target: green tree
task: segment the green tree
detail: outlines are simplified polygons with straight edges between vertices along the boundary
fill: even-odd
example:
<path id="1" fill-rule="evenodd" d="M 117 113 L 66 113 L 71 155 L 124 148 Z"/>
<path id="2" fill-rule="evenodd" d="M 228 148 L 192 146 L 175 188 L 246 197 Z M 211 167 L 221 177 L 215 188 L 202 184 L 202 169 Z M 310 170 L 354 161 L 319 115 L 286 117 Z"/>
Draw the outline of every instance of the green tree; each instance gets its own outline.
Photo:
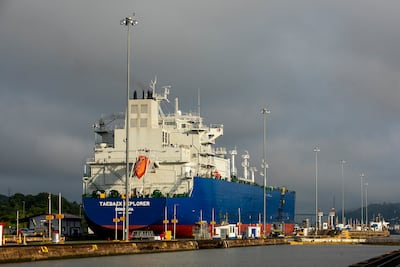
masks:
<path id="1" fill-rule="evenodd" d="M 23 217 L 30 217 L 35 215 L 44 214 L 48 213 L 48 198 L 49 194 L 44 192 L 36 195 L 24 195 L 20 193 L 17 193 L 9 197 L 0 194 L 0 222 L 5 223 L 10 226 L 16 226 L 17 209 L 19 212 L 19 218 L 23 220 Z M 81 205 L 76 202 L 70 202 L 66 199 L 62 197 L 62 213 L 66 213 L 75 215 L 80 216 L 80 210 Z M 52 213 L 58 213 L 58 195 L 52 195 L 51 202 L 52 209 Z"/>

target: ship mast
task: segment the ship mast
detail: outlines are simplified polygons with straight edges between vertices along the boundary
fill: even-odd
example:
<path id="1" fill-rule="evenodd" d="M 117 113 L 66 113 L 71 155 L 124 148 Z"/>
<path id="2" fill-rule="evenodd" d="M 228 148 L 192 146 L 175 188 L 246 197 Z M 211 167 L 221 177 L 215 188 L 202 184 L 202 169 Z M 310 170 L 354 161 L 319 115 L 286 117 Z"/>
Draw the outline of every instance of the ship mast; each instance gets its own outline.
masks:
<path id="1" fill-rule="evenodd" d="M 126 181 L 125 204 L 125 226 L 123 230 L 123 235 L 124 235 L 123 239 L 127 241 L 129 240 L 129 198 L 130 194 L 129 167 L 129 113 L 129 106 L 130 84 L 130 30 L 131 26 L 135 26 L 139 22 L 131 17 L 127 17 L 121 20 L 119 24 L 127 26 L 127 88 L 126 111 L 126 122 L 125 120 L 126 138 L 125 142 L 126 144 Z"/>

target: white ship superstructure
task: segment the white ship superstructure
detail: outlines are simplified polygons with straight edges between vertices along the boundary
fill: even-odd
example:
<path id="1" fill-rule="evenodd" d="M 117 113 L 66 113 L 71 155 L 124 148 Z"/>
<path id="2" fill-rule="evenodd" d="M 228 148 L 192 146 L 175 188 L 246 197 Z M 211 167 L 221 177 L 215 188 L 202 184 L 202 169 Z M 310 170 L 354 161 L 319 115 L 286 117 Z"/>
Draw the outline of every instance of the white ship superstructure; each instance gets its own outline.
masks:
<path id="1" fill-rule="evenodd" d="M 140 98 L 135 91 L 133 98 L 129 100 L 129 162 L 132 169 L 139 155 L 143 155 L 151 159 L 146 175 L 140 179 L 131 174 L 131 196 L 150 196 L 155 193 L 170 196 L 178 194 L 190 194 L 192 186 L 192 180 L 194 176 L 209 177 L 230 180 L 231 175 L 230 164 L 230 159 L 226 158 L 226 150 L 222 148 L 213 148 L 216 139 L 223 135 L 223 125 L 215 125 L 205 126 L 199 114 L 183 113 L 179 110 L 178 99 L 175 99 L 174 114 L 165 114 L 161 109 L 160 105 L 162 101 L 168 102 L 169 87 L 165 87 L 162 95 L 155 93 L 155 83 L 152 83 L 151 90 L 144 92 Z M 94 192 L 107 194 L 114 193 L 119 194 L 125 191 L 126 145 L 125 114 L 115 114 L 101 119 L 94 125 L 96 137 L 95 151 L 94 158 L 87 161 L 83 180 L 84 194 L 90 194 Z"/>

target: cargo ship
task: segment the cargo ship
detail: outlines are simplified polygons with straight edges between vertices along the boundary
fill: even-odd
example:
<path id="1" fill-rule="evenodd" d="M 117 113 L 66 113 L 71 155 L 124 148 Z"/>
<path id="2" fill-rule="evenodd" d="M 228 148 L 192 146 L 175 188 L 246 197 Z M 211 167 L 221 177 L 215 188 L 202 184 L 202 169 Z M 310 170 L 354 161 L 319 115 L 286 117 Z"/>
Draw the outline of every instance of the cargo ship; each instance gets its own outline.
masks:
<path id="1" fill-rule="evenodd" d="M 215 146 L 216 140 L 224 134 L 223 124 L 205 125 L 199 113 L 183 113 L 179 108 L 179 102 L 177 97 L 172 106 L 168 99 L 170 87 L 163 87 L 160 95 L 156 91 L 156 79 L 149 84 L 149 90 L 140 93 L 134 92 L 127 102 L 128 110 L 129 144 L 128 155 L 126 155 L 126 112 L 101 117 L 93 126 L 95 135 L 94 157 L 86 160 L 83 178 L 83 204 L 84 214 L 90 228 L 97 233 L 112 236 L 113 231 L 125 229 L 123 218 L 129 209 L 129 231 L 141 229 L 152 230 L 157 234 L 167 231 L 173 231 L 176 237 L 193 237 L 194 228 L 199 224 L 207 224 L 210 229 L 215 226 L 234 223 L 241 226 L 241 229 L 256 225 L 263 227 L 264 190 L 266 190 L 266 231 L 271 232 L 279 226 L 284 233 L 292 233 L 294 228 L 295 200 L 295 192 L 282 187 L 263 187 L 255 182 L 255 168 L 250 166 L 250 156 L 246 151 L 242 156 L 243 172 L 239 175 L 235 166 L 236 149 L 228 150 Z M 125 192 L 129 192 L 129 208 L 126 209 Z M 126 190 L 126 173 L 129 173 L 129 190 Z M 166 112 L 164 107 L 173 106 L 171 114 Z M 129 165 L 129 172 L 125 171 Z"/>

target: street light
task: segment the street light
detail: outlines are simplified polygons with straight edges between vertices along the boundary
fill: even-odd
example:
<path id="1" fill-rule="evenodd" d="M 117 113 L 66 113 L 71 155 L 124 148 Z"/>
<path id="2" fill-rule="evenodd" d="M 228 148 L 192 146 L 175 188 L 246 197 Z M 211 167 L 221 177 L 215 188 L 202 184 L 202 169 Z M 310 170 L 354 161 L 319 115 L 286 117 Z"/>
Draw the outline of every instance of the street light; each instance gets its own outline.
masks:
<path id="1" fill-rule="evenodd" d="M 317 155 L 319 151 L 320 153 L 320 148 L 317 146 L 316 146 L 313 151 L 315 152 L 315 235 L 317 235 L 318 223 L 318 157 Z"/>
<path id="2" fill-rule="evenodd" d="M 176 239 L 176 225 L 178 221 L 177 218 L 177 205 L 179 204 L 174 204 L 173 209 L 173 221 L 172 219 L 173 225 L 173 230 L 174 232 L 173 237 L 175 241 Z"/>
<path id="3" fill-rule="evenodd" d="M 341 168 L 342 184 L 342 224 L 345 225 L 345 221 L 344 206 L 344 169 L 343 165 L 347 162 L 345 160 L 341 160 L 340 162 Z"/>
<path id="4" fill-rule="evenodd" d="M 264 108 L 260 110 L 263 115 L 264 121 L 263 141 L 263 164 L 262 164 L 264 180 L 263 187 L 263 233 L 264 239 L 266 236 L 266 190 L 267 170 L 268 166 L 267 162 L 266 145 L 266 127 L 267 115 L 271 113 L 270 109 Z"/>
<path id="5" fill-rule="evenodd" d="M 367 198 L 368 190 L 368 184 L 367 182 L 363 185 L 365 185 L 365 210 L 366 208 L 365 220 L 366 226 L 369 227 L 368 218 L 368 202 Z"/>
<path id="6" fill-rule="evenodd" d="M 129 105 L 130 83 L 130 30 L 131 26 L 134 26 L 138 24 L 137 20 L 136 20 L 131 17 L 126 17 L 120 21 L 120 24 L 127 26 L 127 88 L 126 111 L 126 120 L 125 124 L 126 134 L 126 181 L 125 204 L 125 219 L 124 236 L 124 240 L 129 241 L 129 198 L 130 194 L 129 167 L 129 157 L 128 153 L 129 145 Z"/>
<path id="7" fill-rule="evenodd" d="M 361 231 L 363 228 L 363 183 L 364 173 L 362 173 L 360 174 L 361 180 Z"/>

